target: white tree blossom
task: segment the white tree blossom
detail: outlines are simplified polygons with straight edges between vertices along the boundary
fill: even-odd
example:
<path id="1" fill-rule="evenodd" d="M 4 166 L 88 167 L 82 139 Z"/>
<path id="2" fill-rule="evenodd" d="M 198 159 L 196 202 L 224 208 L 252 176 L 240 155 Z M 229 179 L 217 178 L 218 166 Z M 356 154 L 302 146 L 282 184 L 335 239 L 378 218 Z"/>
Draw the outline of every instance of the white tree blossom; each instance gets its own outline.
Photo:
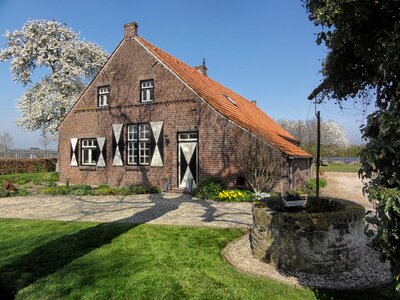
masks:
<path id="1" fill-rule="evenodd" d="M 79 34 L 59 22 L 46 20 L 28 20 L 20 31 L 8 32 L 4 35 L 7 41 L 7 48 L 0 50 L 0 61 L 6 61 L 11 60 L 10 69 L 13 81 L 22 83 L 29 87 L 16 104 L 21 113 L 21 118 L 17 121 L 18 125 L 29 131 L 40 129 L 53 134 L 60 121 L 75 102 L 84 88 L 98 71 L 107 59 L 107 55 L 103 49 L 94 43 L 79 39 Z M 32 76 L 35 69 L 48 70 L 38 82 L 32 82 Z"/>
<path id="2" fill-rule="evenodd" d="M 333 156 L 341 149 L 349 148 L 350 142 L 346 137 L 346 133 L 343 127 L 331 120 L 321 123 L 321 144 L 323 147 L 323 155 L 327 156 L 329 160 Z"/>
<path id="3" fill-rule="evenodd" d="M 317 123 L 316 119 L 304 121 L 302 120 L 292 120 L 282 119 L 277 122 L 296 138 L 297 138 L 304 149 L 315 155 L 317 142 Z M 321 147 L 322 155 L 330 157 L 334 156 L 339 150 L 344 149 L 350 146 L 350 143 L 346 137 L 345 129 L 335 122 L 331 120 L 321 122 Z"/>

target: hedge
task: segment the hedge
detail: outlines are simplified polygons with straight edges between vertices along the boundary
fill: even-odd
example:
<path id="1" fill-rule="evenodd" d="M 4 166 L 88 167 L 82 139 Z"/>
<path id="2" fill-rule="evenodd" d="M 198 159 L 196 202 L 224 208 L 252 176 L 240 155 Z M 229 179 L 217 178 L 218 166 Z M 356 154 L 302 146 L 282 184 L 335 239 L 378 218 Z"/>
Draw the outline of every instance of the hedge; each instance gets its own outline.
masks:
<path id="1" fill-rule="evenodd" d="M 18 159 L 10 158 L 0 158 L 0 175 L 4 174 L 21 173 L 25 173 L 46 172 L 55 171 L 56 169 L 57 158 L 22 158 Z"/>

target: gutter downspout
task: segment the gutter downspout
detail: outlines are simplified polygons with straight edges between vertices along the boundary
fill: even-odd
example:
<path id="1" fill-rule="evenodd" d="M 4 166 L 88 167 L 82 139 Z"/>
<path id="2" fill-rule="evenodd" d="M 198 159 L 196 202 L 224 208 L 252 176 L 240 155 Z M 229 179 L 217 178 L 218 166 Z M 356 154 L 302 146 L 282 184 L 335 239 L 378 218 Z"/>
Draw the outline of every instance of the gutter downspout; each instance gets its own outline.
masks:
<path id="1" fill-rule="evenodd" d="M 289 161 L 289 189 L 293 189 L 293 158 L 289 157 L 288 159 Z"/>

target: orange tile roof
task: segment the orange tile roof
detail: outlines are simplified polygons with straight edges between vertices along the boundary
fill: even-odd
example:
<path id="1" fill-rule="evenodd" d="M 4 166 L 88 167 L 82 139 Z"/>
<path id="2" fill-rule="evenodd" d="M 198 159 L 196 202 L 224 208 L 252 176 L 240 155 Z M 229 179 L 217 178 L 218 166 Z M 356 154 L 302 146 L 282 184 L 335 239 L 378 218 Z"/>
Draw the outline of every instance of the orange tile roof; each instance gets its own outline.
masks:
<path id="1" fill-rule="evenodd" d="M 208 77 L 202 74 L 193 68 L 153 45 L 139 36 L 134 37 L 139 42 L 159 59 L 169 68 L 182 80 L 210 105 L 220 113 L 244 128 L 262 138 L 269 143 L 289 156 L 300 157 L 312 157 L 312 155 L 303 150 L 294 143 L 299 143 L 296 139 L 254 104 L 243 97 Z M 229 101 L 228 96 L 233 102 Z"/>

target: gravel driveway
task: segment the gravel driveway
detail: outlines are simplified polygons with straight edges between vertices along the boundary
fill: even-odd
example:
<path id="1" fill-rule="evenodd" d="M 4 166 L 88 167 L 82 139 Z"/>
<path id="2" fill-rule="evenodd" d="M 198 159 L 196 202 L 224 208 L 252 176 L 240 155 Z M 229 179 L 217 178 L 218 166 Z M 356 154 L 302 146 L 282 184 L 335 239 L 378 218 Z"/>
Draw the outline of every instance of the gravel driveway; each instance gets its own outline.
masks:
<path id="1" fill-rule="evenodd" d="M 251 228 L 252 222 L 251 203 L 224 203 L 194 199 L 190 195 L 172 194 L 151 194 L 149 195 L 121 196 L 35 196 L 4 198 L 0 199 L 0 218 L 46 219 L 68 221 L 122 222 L 179 225 L 246 228 Z"/>
<path id="2" fill-rule="evenodd" d="M 326 172 L 322 178 L 327 179 L 327 186 L 321 190 L 321 195 L 329 196 L 348 200 L 352 201 L 364 206 L 368 211 L 373 209 L 372 203 L 368 201 L 367 195 L 363 195 L 362 190 L 363 184 L 359 178 L 357 173 L 343 172 Z"/>
<path id="3" fill-rule="evenodd" d="M 122 222 L 179 225 L 220 227 L 251 228 L 252 224 L 251 203 L 224 203 L 200 200 L 187 195 L 167 193 L 160 194 L 125 196 L 45 196 L 41 195 L 33 196 L 4 198 L 0 199 L 0 218 L 50 219 L 52 220 L 110 222 L 118 221 Z M 372 208 L 371 204 L 361 192 L 362 184 L 356 173 L 327 172 L 325 177 L 329 184 L 320 192 L 324 195 L 351 200 L 363 205 L 368 209 Z"/>

